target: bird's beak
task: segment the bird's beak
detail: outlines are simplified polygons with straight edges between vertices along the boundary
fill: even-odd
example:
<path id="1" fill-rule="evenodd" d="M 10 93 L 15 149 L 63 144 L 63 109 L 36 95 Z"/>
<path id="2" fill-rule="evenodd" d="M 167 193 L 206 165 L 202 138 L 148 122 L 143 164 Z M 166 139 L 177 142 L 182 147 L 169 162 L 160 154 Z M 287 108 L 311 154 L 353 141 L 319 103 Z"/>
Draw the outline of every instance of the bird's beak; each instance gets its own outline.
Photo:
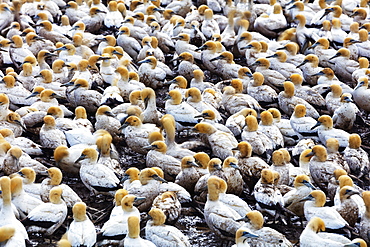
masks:
<path id="1" fill-rule="evenodd" d="M 197 163 L 190 161 L 188 161 L 187 164 L 191 164 L 189 165 L 196 167 L 200 167 Z"/>
<path id="2" fill-rule="evenodd" d="M 308 60 L 304 60 L 302 63 L 295 67 L 298 68 L 299 68 L 308 62 L 310 62 Z"/>
<path id="3" fill-rule="evenodd" d="M 153 178 L 154 179 L 161 182 L 166 183 L 167 183 L 167 181 L 156 174 L 152 176 Z"/>
<path id="4" fill-rule="evenodd" d="M 58 48 L 54 51 L 59 51 L 66 50 L 68 49 L 64 46 Z"/>
<path id="5" fill-rule="evenodd" d="M 324 75 L 326 74 L 322 71 L 319 72 L 313 75 L 314 76 L 319 76 Z"/>
<path id="6" fill-rule="evenodd" d="M 273 55 L 268 56 L 265 58 L 274 58 L 278 56 L 277 54 L 273 54 Z"/>
<path id="7" fill-rule="evenodd" d="M 312 151 L 313 152 L 308 153 L 305 157 L 311 157 L 315 155 L 316 154 Z"/>
<path id="8" fill-rule="evenodd" d="M 244 231 L 242 236 L 246 237 L 247 238 L 257 238 L 260 236 L 247 231 Z"/>
<path id="9" fill-rule="evenodd" d="M 75 162 L 76 163 L 85 159 L 86 157 L 86 155 L 82 154 L 81 155 Z"/>
<path id="10" fill-rule="evenodd" d="M 319 45 L 319 43 L 315 42 L 317 43 L 315 43 L 311 46 L 307 49 L 312 49 Z"/>
<path id="11" fill-rule="evenodd" d="M 311 129 L 312 130 L 321 125 L 321 122 L 318 121 Z"/>
<path id="12" fill-rule="evenodd" d="M 300 200 L 299 202 L 307 201 L 312 200 L 314 200 L 314 198 L 311 194 L 306 197 Z"/>
<path id="13" fill-rule="evenodd" d="M 249 222 L 250 221 L 248 217 L 246 216 L 242 218 L 235 220 L 238 222 L 242 221 Z"/>
<path id="14" fill-rule="evenodd" d="M 240 170 L 240 167 L 236 164 L 232 162 L 231 161 L 230 166 L 236 169 Z"/>
<path id="15" fill-rule="evenodd" d="M 113 117 L 117 117 L 112 113 L 113 112 L 108 111 L 104 112 L 105 114 L 105 115 Z"/>
<path id="16" fill-rule="evenodd" d="M 26 130 L 26 126 L 20 121 L 19 120 L 15 120 L 15 123 L 22 127 L 23 130 Z"/>
<path id="17" fill-rule="evenodd" d="M 213 58 L 210 60 L 211 62 L 214 61 L 224 58 L 222 56 L 218 56 L 218 57 Z"/>
<path id="18" fill-rule="evenodd" d="M 124 129 L 130 125 L 127 123 L 123 123 L 121 127 L 118 129 L 120 130 Z"/>
<path id="19" fill-rule="evenodd" d="M 125 181 L 130 179 L 130 176 L 128 174 L 124 174 L 124 175 L 121 180 L 121 184 L 122 183 Z"/>
<path id="20" fill-rule="evenodd" d="M 25 99 L 28 99 L 36 96 L 40 94 L 37 92 L 33 92 L 33 93 L 26 97 Z"/>
<path id="21" fill-rule="evenodd" d="M 151 61 L 149 59 L 145 59 L 140 61 L 139 60 L 138 64 L 147 63 Z"/>
<path id="22" fill-rule="evenodd" d="M 303 182 L 302 183 L 308 187 L 314 189 L 312 190 L 316 190 L 316 189 L 309 181 L 303 180 Z"/>
<path id="23" fill-rule="evenodd" d="M 337 53 L 332 57 L 328 59 L 331 60 L 337 57 L 341 56 L 342 55 L 338 52 L 339 53 Z"/>
<path id="24" fill-rule="evenodd" d="M 71 89 L 70 93 L 79 88 L 81 85 L 78 84 L 74 85 L 75 86 Z"/>
<path id="25" fill-rule="evenodd" d="M 154 150 L 155 148 L 155 146 L 151 145 L 147 146 L 145 146 L 142 148 L 149 150 Z"/>

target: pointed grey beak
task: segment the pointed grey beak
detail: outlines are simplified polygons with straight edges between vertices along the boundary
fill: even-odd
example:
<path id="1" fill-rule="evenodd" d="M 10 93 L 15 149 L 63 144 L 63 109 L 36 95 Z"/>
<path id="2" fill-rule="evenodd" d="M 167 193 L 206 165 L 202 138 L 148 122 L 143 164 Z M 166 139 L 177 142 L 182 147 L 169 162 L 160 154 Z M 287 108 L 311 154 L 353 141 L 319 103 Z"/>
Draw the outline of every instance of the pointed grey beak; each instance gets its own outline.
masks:
<path id="1" fill-rule="evenodd" d="M 305 157 L 311 157 L 315 155 L 315 153 L 313 152 L 308 153 Z"/>
<path id="2" fill-rule="evenodd" d="M 242 221 L 249 222 L 250 221 L 248 217 L 246 216 L 242 218 L 235 220 L 238 222 Z"/>
<path id="3" fill-rule="evenodd" d="M 156 174 L 152 176 L 152 178 L 158 181 L 160 181 L 164 183 L 167 183 L 167 181 Z"/>
<path id="4" fill-rule="evenodd" d="M 340 56 L 342 55 L 340 53 L 336 53 L 337 54 L 332 57 L 328 59 L 331 60 Z"/>
<path id="5" fill-rule="evenodd" d="M 124 129 L 130 125 L 127 123 L 125 123 L 123 124 L 122 125 L 119 129 L 120 130 Z"/>
<path id="6" fill-rule="evenodd" d="M 311 195 L 309 195 L 306 197 L 300 200 L 300 202 L 312 200 L 316 199 L 310 194 Z"/>
<path id="7" fill-rule="evenodd" d="M 124 174 L 124 175 L 121 180 L 121 184 L 122 183 L 125 181 L 130 179 L 130 176 L 128 174 Z"/>
<path id="8" fill-rule="evenodd" d="M 144 200 L 147 198 L 143 197 L 135 197 L 134 201 L 136 202 L 139 201 Z"/>
<path id="9" fill-rule="evenodd" d="M 311 129 L 312 130 L 321 125 L 321 122 L 318 121 Z"/>
<path id="10" fill-rule="evenodd" d="M 213 58 L 210 60 L 211 62 L 214 61 L 219 60 L 223 58 L 223 56 L 220 56 Z"/>
<path id="11" fill-rule="evenodd" d="M 37 92 L 33 92 L 33 93 L 26 97 L 25 99 L 28 99 L 36 96 L 40 94 Z"/>
<path id="12" fill-rule="evenodd" d="M 307 49 L 312 49 L 319 45 L 321 43 L 316 43 L 318 42 L 315 43 L 311 46 Z"/>
<path id="13" fill-rule="evenodd" d="M 75 90 L 79 88 L 81 85 L 79 84 L 78 84 L 74 85 L 75 86 L 71 89 L 70 93 L 71 93 Z"/>
<path id="14" fill-rule="evenodd" d="M 308 62 L 310 62 L 308 60 L 304 60 L 302 63 L 295 67 L 298 68 L 299 68 Z"/>
<path id="15" fill-rule="evenodd" d="M 242 236 L 248 238 L 258 238 L 259 236 L 250 232 L 246 231 L 244 231 Z"/>
<path id="16" fill-rule="evenodd" d="M 86 155 L 82 154 L 81 155 L 75 162 L 76 163 L 85 159 L 86 157 Z"/>
<path id="17" fill-rule="evenodd" d="M 313 75 L 314 76 L 319 76 L 324 75 L 326 74 L 322 71 L 319 72 Z"/>
<path id="18" fill-rule="evenodd" d="M 230 166 L 236 169 L 240 170 L 240 167 L 236 164 L 232 162 L 231 161 Z"/>
<path id="19" fill-rule="evenodd" d="M 309 181 L 303 180 L 303 182 L 302 183 L 308 187 L 314 189 L 312 190 L 316 190 L 316 189 Z"/>
<path id="20" fill-rule="evenodd" d="M 114 117 L 116 117 L 113 113 L 109 111 L 105 111 L 104 114 L 108 116 L 116 118 Z"/>

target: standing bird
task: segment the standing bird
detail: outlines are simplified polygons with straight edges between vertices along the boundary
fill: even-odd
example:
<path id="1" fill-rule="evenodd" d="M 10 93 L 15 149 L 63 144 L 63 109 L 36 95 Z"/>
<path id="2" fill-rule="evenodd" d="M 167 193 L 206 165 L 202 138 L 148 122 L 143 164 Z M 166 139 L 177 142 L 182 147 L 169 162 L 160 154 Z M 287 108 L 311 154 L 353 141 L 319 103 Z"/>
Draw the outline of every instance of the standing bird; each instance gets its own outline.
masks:
<path id="1" fill-rule="evenodd" d="M 343 151 L 348 145 L 348 143 L 349 133 L 343 130 L 339 129 L 333 128 L 333 120 L 330 116 L 326 115 L 321 115 L 316 124 L 311 129 L 318 127 L 318 135 L 320 140 L 324 145 L 328 139 L 332 138 L 336 138 L 339 142 L 339 151 Z"/>
<path id="2" fill-rule="evenodd" d="M 39 26 L 40 28 L 38 34 L 39 35 L 51 41 L 55 44 L 58 42 L 62 42 L 64 44 L 73 43 L 72 40 L 69 39 L 65 36 L 64 35 L 53 30 L 52 25 L 53 24 L 49 21 L 43 21 L 36 26 Z"/>
<path id="3" fill-rule="evenodd" d="M 47 173 L 49 177 L 43 180 L 41 184 L 40 192 L 40 196 L 43 201 L 45 202 L 49 202 L 49 194 L 51 189 L 58 186 L 59 187 L 63 190 L 63 194 L 62 194 L 65 204 L 66 202 L 67 207 L 72 208 L 74 204 L 78 202 L 82 202 L 82 201 L 75 191 L 73 191 L 68 185 L 61 183 L 62 181 L 62 173 L 60 169 L 56 167 L 52 167 L 47 170 Z"/>
<path id="4" fill-rule="evenodd" d="M 363 218 L 362 218 L 360 222 L 360 226 L 359 231 L 360 235 L 365 241 L 370 242 L 370 192 L 368 191 L 366 191 L 362 193 L 362 197 L 364 201 L 366 207 L 366 211 Z"/>
<path id="5" fill-rule="evenodd" d="M 339 191 L 340 203 L 341 204 L 336 207 L 336 209 L 346 222 L 352 227 L 354 227 L 359 217 L 360 209 L 355 199 L 352 198 L 353 195 L 358 195 L 361 193 L 351 186 L 343 186 Z M 349 215 L 348 212 L 352 212 Z"/>
<path id="6" fill-rule="evenodd" d="M 140 213 L 138 209 L 133 205 L 136 202 L 140 202 L 138 201 L 146 199 L 143 197 L 137 197 L 133 195 L 128 195 L 126 194 L 120 201 L 119 209 L 121 210 L 121 213 L 117 215 L 111 215 L 110 220 L 106 221 L 97 237 L 97 241 L 101 244 L 112 244 L 125 237 L 128 231 L 128 227 L 127 223 L 129 216 L 135 216 L 140 217 Z"/>
<path id="7" fill-rule="evenodd" d="M 37 199 L 33 197 L 27 193 L 23 190 L 22 178 L 20 177 L 14 177 L 11 179 L 12 195 L 12 202 L 16 207 L 22 216 L 24 217 L 30 213 L 34 208 L 42 204 L 44 204 L 43 203 L 40 198 Z"/>
<path id="8" fill-rule="evenodd" d="M 67 207 L 65 203 L 62 199 L 62 189 L 59 187 L 55 187 L 50 190 L 49 198 L 50 202 L 42 204 L 31 211 L 28 215 L 26 219 L 21 222 L 27 227 L 27 232 L 44 233 L 48 236 L 52 235 L 63 223 L 67 215 Z"/>
<path id="9" fill-rule="evenodd" d="M 239 143 L 237 147 L 233 149 L 239 150 L 239 153 L 236 153 L 235 156 L 238 160 L 238 165 L 244 181 L 247 185 L 250 190 L 252 190 L 257 182 L 261 176 L 261 171 L 264 169 L 269 169 L 270 167 L 266 162 L 259 157 L 257 156 L 252 156 L 252 148 L 251 144 L 245 141 Z"/>
<path id="10" fill-rule="evenodd" d="M 293 83 L 288 81 L 284 82 L 284 91 L 280 92 L 278 96 L 278 100 L 280 109 L 289 115 L 292 115 L 294 108 L 297 104 L 302 104 L 306 106 L 307 115 L 314 118 L 318 118 L 320 116 L 316 109 L 303 99 L 296 96 L 295 95 L 295 88 Z"/>
<path id="11" fill-rule="evenodd" d="M 13 245 L 14 246 L 26 246 L 26 242 L 28 242 L 28 235 L 24 225 L 16 219 L 12 206 L 11 199 L 11 182 L 9 177 L 4 176 L 0 178 L 0 184 L 2 191 L 2 209 L 0 212 L 0 227 L 11 227 L 15 230 L 12 237 L 8 240 L 9 246 Z"/>
<path id="12" fill-rule="evenodd" d="M 100 9 L 97 7 L 91 7 L 89 11 L 89 15 L 82 18 L 80 21 L 85 24 L 86 28 L 86 31 L 92 33 L 96 33 L 102 28 L 104 19 L 106 15 L 106 11 L 104 11 Z"/>
<path id="13" fill-rule="evenodd" d="M 123 26 L 119 29 L 117 40 L 117 45 L 123 47 L 125 51 L 132 59 L 136 61 L 139 53 L 142 48 L 141 44 L 135 38 L 130 36 L 131 34 L 129 27 Z"/>
<path id="14" fill-rule="evenodd" d="M 277 149 L 283 147 L 284 147 L 284 139 L 279 129 L 273 122 L 273 118 L 272 114 L 268 111 L 265 111 L 260 114 L 261 120 L 261 122 L 258 127 L 259 131 L 260 131 L 266 135 L 270 140 L 273 146 L 273 149 Z"/>
<path id="15" fill-rule="evenodd" d="M 3 2 L 2 2 L 0 6 L 0 21 L 1 25 L 0 26 L 1 30 L 3 30 L 10 26 L 11 22 L 12 22 L 14 17 L 9 5 L 7 3 Z"/>
<path id="16" fill-rule="evenodd" d="M 235 137 L 229 133 L 221 131 L 217 129 L 212 125 L 208 123 L 199 123 L 194 126 L 194 130 L 198 132 L 206 134 L 209 142 L 212 149 L 213 155 L 222 159 L 225 159 L 230 156 L 233 156 L 233 152 L 231 149 L 235 148 L 238 144 L 238 143 Z"/>
<path id="17" fill-rule="evenodd" d="M 352 174 L 359 178 L 363 176 L 367 176 L 367 172 L 369 171 L 369 163 L 370 165 L 368 154 L 361 148 L 361 144 L 362 142 L 361 137 L 357 134 L 351 134 L 349 137 L 349 144 L 343 152 L 343 157 L 348 164 L 349 167 Z"/>
<path id="18" fill-rule="evenodd" d="M 165 171 L 165 176 L 164 178 L 168 181 L 174 181 L 176 177 L 180 172 L 181 170 L 180 166 L 181 162 L 175 158 L 171 156 L 166 154 L 167 148 L 165 142 L 161 141 L 155 141 L 149 146 L 144 147 L 142 148 L 149 149 L 150 149 L 146 156 L 146 166 L 149 167 L 153 167 L 158 166 L 163 170 Z"/>
<path id="19" fill-rule="evenodd" d="M 345 246 L 350 244 L 350 240 L 338 234 L 333 234 L 319 231 L 326 231 L 326 225 L 323 219 L 319 217 L 312 217 L 309 221 L 306 227 L 303 231 L 300 237 L 300 245 L 303 247 L 311 247 L 332 246 Z"/>
<path id="20" fill-rule="evenodd" d="M 156 124 L 148 124 L 150 123 L 143 124 L 139 117 L 133 116 L 129 116 L 120 128 L 120 129 L 124 129 L 123 132 L 124 133 L 126 142 L 129 148 L 136 152 L 143 154 L 145 154 L 149 151 L 143 147 L 145 147 L 150 145 L 151 144 L 148 142 L 148 138 L 151 132 L 159 132 L 159 128 L 154 125 Z"/>
<path id="21" fill-rule="evenodd" d="M 327 228 L 335 230 L 344 229 L 348 228 L 348 224 L 338 212 L 334 207 L 324 207 L 326 200 L 326 196 L 324 192 L 320 190 L 314 190 L 305 198 L 301 200 L 306 201 L 304 205 L 304 212 L 305 218 L 309 221 L 315 217 L 320 217 L 324 222 Z"/>
<path id="22" fill-rule="evenodd" d="M 213 13 L 214 12 L 210 9 L 206 9 L 204 12 L 204 20 L 201 27 L 201 30 L 204 35 L 207 39 L 210 39 L 213 35 L 214 34 L 220 34 L 220 29 L 219 25 L 214 18 Z"/>
<path id="23" fill-rule="evenodd" d="M 358 80 L 358 84 L 357 85 L 354 89 L 353 94 L 353 98 L 356 103 L 359 107 L 365 111 L 367 118 L 370 112 L 370 102 L 369 97 L 370 93 L 370 89 L 368 89 L 368 79 L 367 77 L 363 77 Z"/>
<path id="24" fill-rule="evenodd" d="M 143 112 L 144 117 L 143 118 L 143 123 L 152 123 L 158 125 L 160 124 L 160 120 L 158 120 L 162 117 L 162 113 L 161 113 L 157 110 L 156 103 L 156 96 L 154 90 L 150 88 L 146 88 L 142 89 L 140 94 L 143 101 L 144 101 L 145 107 L 144 111 Z"/>
<path id="25" fill-rule="evenodd" d="M 79 106 L 83 106 L 86 110 L 87 111 L 91 113 L 95 113 L 100 104 L 102 96 L 103 95 L 94 90 L 89 90 L 89 84 L 87 80 L 83 79 L 78 79 L 72 84 L 63 84 L 66 86 L 70 86 L 74 85 L 74 86 L 69 92 L 70 95 L 73 91 L 73 96 L 70 97 L 74 97 L 74 103 Z"/>
<path id="26" fill-rule="evenodd" d="M 80 176 L 83 183 L 89 190 L 95 194 L 105 194 L 112 195 L 115 191 L 121 187 L 119 184 L 120 182 L 113 170 L 102 164 L 97 163 L 98 157 L 98 152 L 93 148 L 85 148 L 80 156 L 76 161 L 81 161 Z"/>
<path id="27" fill-rule="evenodd" d="M 62 131 L 56 128 L 56 126 L 55 119 L 51 116 L 45 116 L 44 119 L 44 123 L 40 131 L 40 142 L 44 149 L 45 148 L 54 149 L 61 145 L 67 145 L 66 137 Z"/>
<path id="28" fill-rule="evenodd" d="M 146 168 L 140 172 L 139 179 L 141 183 L 141 186 L 134 187 L 130 187 L 128 191 L 129 191 L 129 194 L 146 197 L 144 201 L 143 199 L 139 204 L 138 202 L 137 208 L 141 211 L 147 210 L 148 209 L 152 206 L 153 200 L 157 197 L 160 192 L 160 186 L 161 182 L 165 182 L 167 181 L 162 178 L 161 178 L 153 168 Z"/>
<path id="29" fill-rule="evenodd" d="M 306 107 L 302 104 L 298 104 L 294 107 L 294 111 L 290 118 L 290 123 L 293 129 L 299 138 L 301 140 L 305 138 L 313 138 L 317 139 L 317 131 L 316 129 L 312 129 L 312 125 L 313 127 L 317 121 L 313 118 L 308 116 L 306 116 Z"/>
<path id="30" fill-rule="evenodd" d="M 341 103 L 339 108 L 338 108 L 334 111 L 333 120 L 333 127 L 342 129 L 346 131 L 350 131 L 352 129 L 354 122 L 356 119 L 356 114 L 358 113 L 358 109 L 351 99 L 352 95 L 348 93 L 345 93 L 341 95 Z"/>
<path id="31" fill-rule="evenodd" d="M 79 202 L 74 205 L 72 209 L 73 215 L 73 220 L 70 225 L 66 233 L 68 241 L 70 242 L 72 246 L 79 246 L 84 245 L 82 246 L 91 247 L 95 245 L 96 239 L 96 235 L 95 226 L 86 214 L 86 204 L 82 202 Z"/>
<path id="32" fill-rule="evenodd" d="M 294 181 L 294 189 L 287 193 L 283 196 L 284 200 L 284 207 L 286 208 L 297 215 L 297 216 L 302 217 L 304 216 L 304 201 L 301 200 L 305 198 L 311 193 L 311 191 L 315 190 L 315 187 L 311 184 L 310 179 L 307 175 L 302 174 L 297 176 L 296 177 Z"/>
<path id="33" fill-rule="evenodd" d="M 330 198 L 334 198 L 334 194 L 329 193 L 329 184 L 335 183 L 334 174 L 335 169 L 344 169 L 340 165 L 335 162 L 327 160 L 327 152 L 325 147 L 321 145 L 315 145 L 310 153 L 306 155 L 306 157 L 315 156 L 311 158 L 309 164 L 309 168 L 312 179 L 317 186 L 327 193 Z"/>
<path id="34" fill-rule="evenodd" d="M 336 54 L 329 59 L 335 61 L 333 70 L 337 72 L 336 75 L 343 81 L 347 81 L 351 83 L 353 83 L 352 78 L 352 73 L 359 68 L 359 64 L 357 61 L 351 60 L 350 59 L 350 52 L 347 48 L 342 48 L 338 50 Z"/>
<path id="35" fill-rule="evenodd" d="M 14 35 L 11 39 L 11 44 L 9 50 L 9 54 L 11 59 L 16 67 L 23 63 L 26 57 L 27 58 L 29 56 L 35 58 L 31 51 L 28 50 L 23 43 L 23 42 L 22 38 L 18 35 Z"/>
<path id="36" fill-rule="evenodd" d="M 243 180 L 242 176 L 240 172 L 240 168 L 238 165 L 238 160 L 234 157 L 228 157 L 224 160 L 223 164 L 222 169 L 224 172 L 226 178 L 227 184 L 227 191 L 225 191 L 229 194 L 233 194 L 239 196 L 241 195 L 243 188 Z"/>
<path id="37" fill-rule="evenodd" d="M 258 124 L 257 119 L 254 115 L 250 115 L 245 118 L 245 126 L 241 135 L 241 137 L 242 141 L 246 141 L 250 143 L 252 147 L 255 154 L 262 155 L 268 159 L 269 160 L 273 151 L 273 145 L 271 141 L 263 132 L 258 129 Z"/>
<path id="38" fill-rule="evenodd" d="M 140 218 L 137 216 L 130 216 L 127 221 L 128 227 L 128 232 L 126 236 L 123 241 L 121 241 L 122 246 L 129 247 L 136 247 L 141 246 L 152 247 L 156 247 L 156 245 L 150 241 L 148 240 L 142 239 L 140 236 Z"/>
<path id="39" fill-rule="evenodd" d="M 153 208 L 147 213 L 151 216 L 151 220 L 147 221 L 146 227 L 145 228 L 146 238 L 155 244 L 160 246 L 189 247 L 191 246 L 188 239 L 180 230 L 173 226 L 167 225 L 164 224 L 166 220 L 166 216 L 162 210 L 157 208 Z"/>
<path id="40" fill-rule="evenodd" d="M 183 102 L 182 98 L 183 98 L 181 93 L 179 90 L 175 89 L 170 91 L 165 99 L 167 99 L 166 103 L 165 104 L 165 109 L 167 114 L 171 114 L 174 118 L 176 122 L 176 126 L 187 125 L 195 125 L 198 121 L 195 117 L 201 114 L 194 108 L 186 102 Z"/>
<path id="41" fill-rule="evenodd" d="M 195 167 L 199 167 L 199 166 L 195 161 L 195 159 L 191 156 L 185 156 L 181 161 L 181 172 L 176 176 L 175 183 L 181 186 L 185 189 L 191 194 L 195 191 L 194 190 L 195 185 L 200 178 L 200 176 Z"/>
<path id="42" fill-rule="evenodd" d="M 205 206 L 204 210 L 205 220 L 210 229 L 222 238 L 227 239 L 232 239 L 237 231 L 241 226 L 240 222 L 235 221 L 240 218 L 240 215 L 235 211 L 219 201 L 219 197 L 220 181 L 222 179 L 215 176 L 210 176 L 207 181 L 208 189 L 208 197 Z"/>
<path id="43" fill-rule="evenodd" d="M 166 72 L 162 69 L 158 67 L 157 66 L 157 58 L 153 56 L 150 56 L 142 60 L 137 63 L 141 64 L 138 70 L 139 77 L 140 77 L 142 81 L 145 85 L 154 89 L 156 89 L 162 87 L 164 82 L 165 82 L 166 76 Z"/>
<path id="44" fill-rule="evenodd" d="M 259 111 L 262 109 L 260 105 L 256 99 L 247 94 L 237 93 L 236 92 L 235 88 L 231 86 L 227 86 L 223 88 L 223 90 L 222 103 L 227 111 L 230 113 L 228 114 L 234 114 L 241 110 L 245 108 L 245 107 L 255 109 L 253 110 Z M 235 79 L 233 80 L 237 80 L 241 81 L 239 79 Z"/>
<path id="45" fill-rule="evenodd" d="M 274 172 L 270 169 L 263 169 L 261 172 L 261 178 L 257 183 L 254 188 L 254 195 L 257 203 L 256 208 L 260 211 L 265 212 L 276 218 L 281 214 L 284 206 L 284 200 L 280 191 L 274 184 L 275 177 Z"/>
<path id="46" fill-rule="evenodd" d="M 166 222 L 169 224 L 173 224 L 177 222 L 181 214 L 181 204 L 179 200 L 175 191 L 165 191 L 167 192 L 163 192 L 156 197 L 153 201 L 152 208 L 156 208 L 161 209 L 164 213 L 166 217 Z"/>
<path id="47" fill-rule="evenodd" d="M 247 222 L 241 228 L 248 229 L 259 237 L 255 238 L 248 238 L 247 241 L 251 246 L 251 247 L 255 247 L 259 246 L 264 247 L 274 247 L 280 246 L 293 247 L 292 243 L 282 234 L 276 230 L 269 227 L 263 227 L 264 219 L 262 214 L 258 211 L 251 211 L 246 214 L 243 218 L 238 220 L 239 221 L 243 220 Z"/>

